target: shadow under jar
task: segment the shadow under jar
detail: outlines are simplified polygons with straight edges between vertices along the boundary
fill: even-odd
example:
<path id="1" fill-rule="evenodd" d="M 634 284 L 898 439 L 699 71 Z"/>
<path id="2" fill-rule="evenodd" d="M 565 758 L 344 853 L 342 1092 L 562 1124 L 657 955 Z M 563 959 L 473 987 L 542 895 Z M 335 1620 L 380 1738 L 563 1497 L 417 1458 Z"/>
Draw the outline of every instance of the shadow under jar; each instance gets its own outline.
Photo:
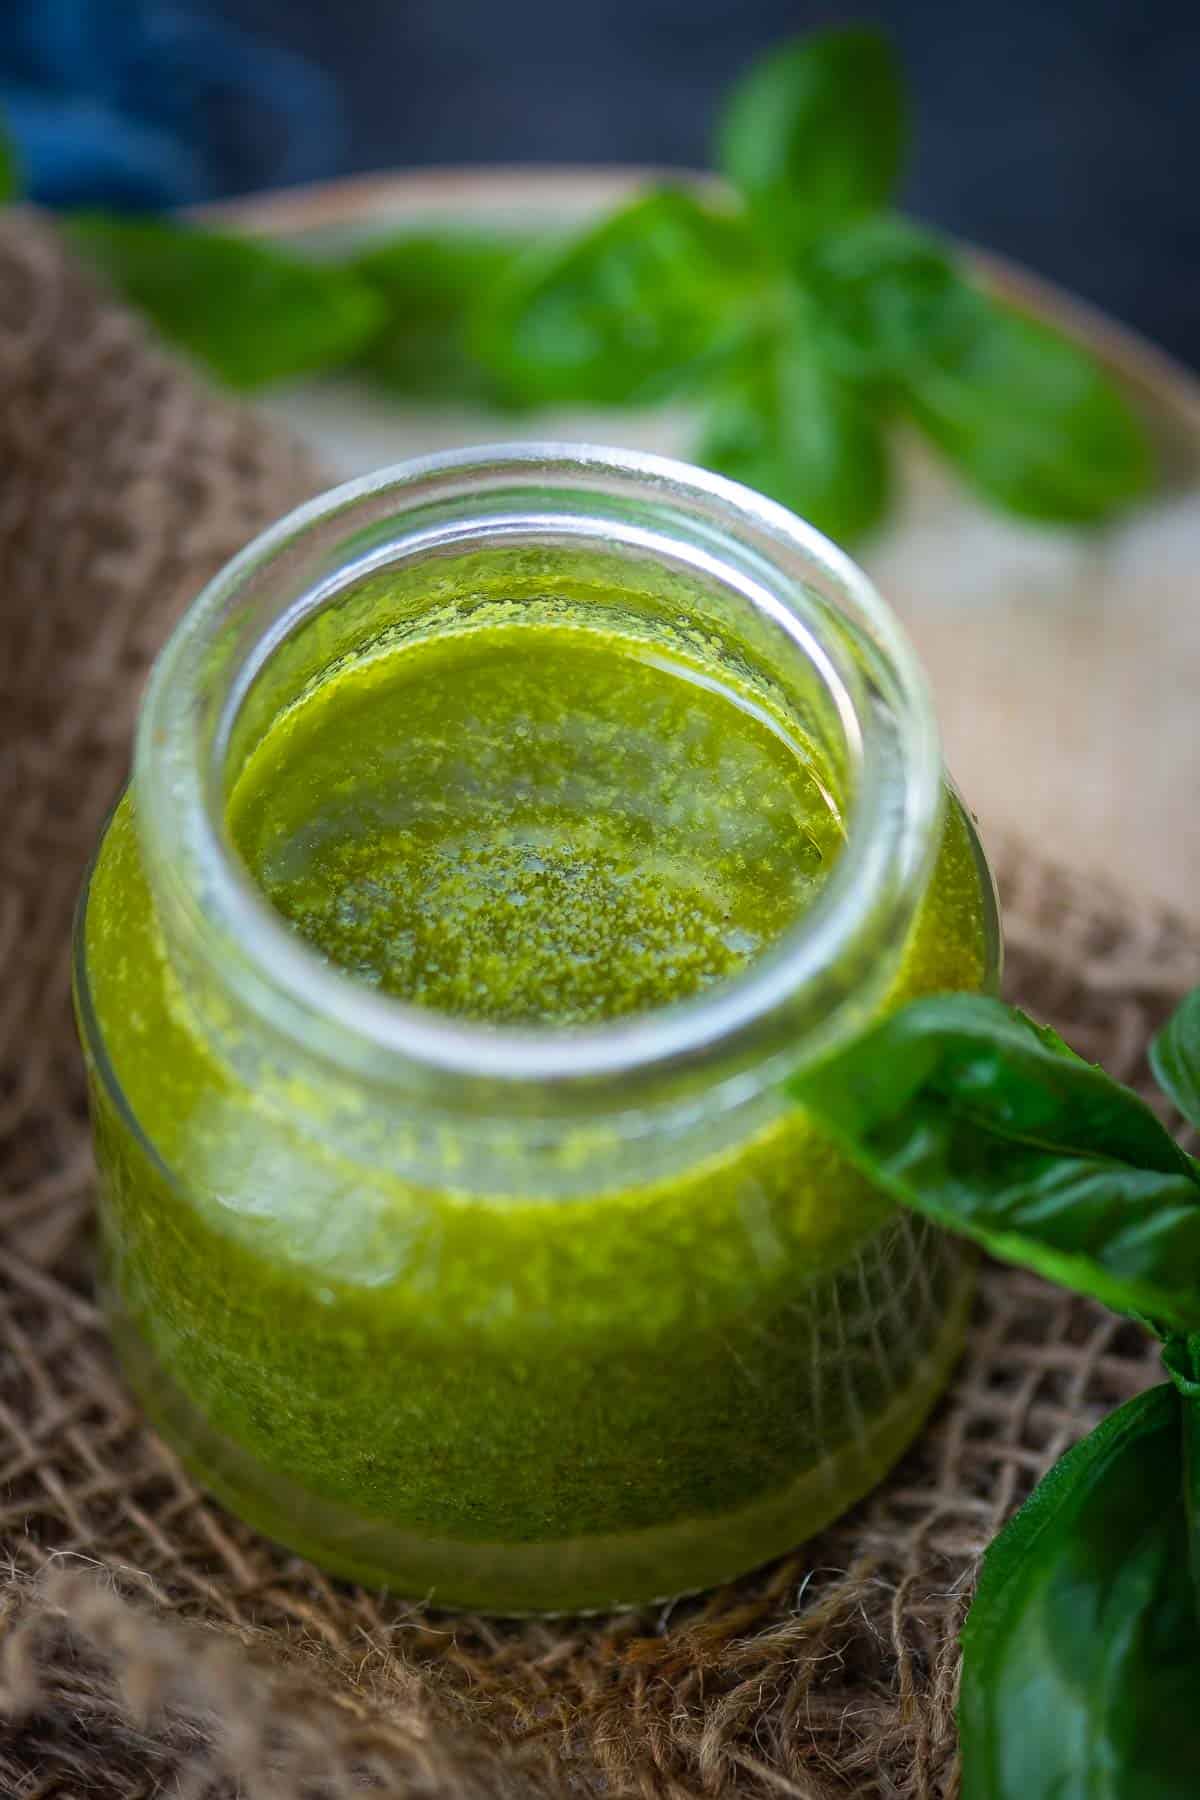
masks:
<path id="1" fill-rule="evenodd" d="M 733 484 L 660 458 L 538 445 L 433 457 L 333 491 L 249 546 L 199 597 L 160 658 L 144 704 L 132 782 L 101 842 L 81 913 L 75 976 L 101 1172 L 106 1299 L 127 1373 L 149 1413 L 204 1483 L 253 1524 L 334 1570 L 442 1604 L 511 1612 L 611 1607 L 707 1587 L 791 1547 L 846 1507 L 880 1477 L 920 1427 L 958 1352 L 972 1277 L 968 1255 L 869 1186 L 785 1096 L 787 1075 L 916 993 L 991 986 L 999 955 L 992 885 L 966 814 L 945 781 L 926 689 L 900 630 L 863 575 L 833 546 L 782 509 Z"/>

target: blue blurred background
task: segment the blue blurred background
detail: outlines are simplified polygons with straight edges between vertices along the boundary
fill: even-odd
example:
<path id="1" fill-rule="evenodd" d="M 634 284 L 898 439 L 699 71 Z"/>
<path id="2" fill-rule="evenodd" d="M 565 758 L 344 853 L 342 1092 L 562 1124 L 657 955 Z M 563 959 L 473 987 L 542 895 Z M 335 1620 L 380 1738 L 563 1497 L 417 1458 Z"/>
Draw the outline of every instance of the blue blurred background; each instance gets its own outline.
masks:
<path id="1" fill-rule="evenodd" d="M 870 8 L 779 0 L 509 0 L 353 0 L 21 0 L 0 0 L 0 105 L 25 161 L 34 196 L 50 204 L 173 205 L 359 170 L 461 162 L 705 162 L 714 105 L 731 76 L 757 51 L 792 32 L 865 17 L 888 27 L 903 53 L 914 95 L 915 141 L 905 201 L 923 219 L 1018 258 L 1130 321 L 1195 365 L 1200 362 L 1200 6 L 1192 0 L 1013 0 L 1003 8 L 943 0 L 895 0 Z"/>

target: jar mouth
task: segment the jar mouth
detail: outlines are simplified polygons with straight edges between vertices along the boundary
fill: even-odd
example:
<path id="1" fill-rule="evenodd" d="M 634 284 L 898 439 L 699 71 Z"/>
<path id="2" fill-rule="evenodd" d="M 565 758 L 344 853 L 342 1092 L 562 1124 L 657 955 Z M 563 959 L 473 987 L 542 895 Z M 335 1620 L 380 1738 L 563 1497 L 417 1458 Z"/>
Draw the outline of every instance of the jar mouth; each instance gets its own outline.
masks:
<path id="1" fill-rule="evenodd" d="M 777 1055 L 799 1061 L 852 1030 L 876 1002 L 899 955 L 932 859 L 943 789 L 940 746 L 922 672 L 896 620 L 858 565 L 814 528 L 747 487 L 671 459 L 598 447 L 547 443 L 487 446 L 405 462 L 335 488 L 294 511 L 247 546 L 198 596 L 157 661 L 142 708 L 133 785 L 147 865 L 158 903 L 219 982 L 295 1043 L 378 1081 L 417 1070 L 487 1083 L 587 1084 L 717 1060 L 730 1075 Z M 817 674 L 842 732 L 853 775 L 844 844 L 819 892 L 771 946 L 741 971 L 692 996 L 597 1024 L 514 1026 L 458 1018 L 378 991 L 325 959 L 273 907 L 234 848 L 225 820 L 224 759 L 240 710 L 262 669 L 306 620 L 378 573 L 461 555 L 473 546 L 582 545 L 590 540 L 610 554 L 630 556 L 730 588 Z"/>

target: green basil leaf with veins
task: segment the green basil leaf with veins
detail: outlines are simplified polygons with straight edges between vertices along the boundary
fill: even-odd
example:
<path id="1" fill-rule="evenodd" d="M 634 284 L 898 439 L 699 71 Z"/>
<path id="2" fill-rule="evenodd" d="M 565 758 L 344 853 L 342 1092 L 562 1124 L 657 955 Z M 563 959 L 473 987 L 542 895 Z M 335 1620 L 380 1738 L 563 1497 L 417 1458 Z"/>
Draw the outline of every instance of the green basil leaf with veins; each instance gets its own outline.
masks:
<path id="1" fill-rule="evenodd" d="M 831 365 L 849 378 L 889 383 L 921 365 L 935 349 L 946 353 L 964 344 L 979 324 L 981 298 L 937 237 L 893 215 L 865 219 L 817 243 L 801 267 L 805 286 L 820 314 L 823 346 Z"/>
<path id="2" fill-rule="evenodd" d="M 1200 1766 L 1200 1630 L 1190 1585 L 1180 1578 L 1187 1559 L 1179 1396 L 1167 1383 L 1124 1404 L 1053 1468 L 984 1556 L 977 1592 L 962 1635 L 963 1666 L 959 1708 L 963 1800 L 1194 1800 Z"/>
<path id="3" fill-rule="evenodd" d="M 581 235 L 522 257 L 481 301 L 471 334 L 471 348 L 506 391 L 529 404 L 629 405 L 659 400 L 696 380 L 742 341 L 761 280 L 760 260 L 743 220 L 711 207 L 685 190 L 665 189 L 644 195 Z"/>
<path id="4" fill-rule="evenodd" d="M 890 44 L 876 32 L 855 29 L 818 32 L 788 43 L 757 60 L 735 86 L 718 122 L 716 165 L 742 193 L 764 236 L 787 258 L 845 223 L 888 206 L 898 181 L 908 131 L 902 74 Z"/>
<path id="5" fill-rule="evenodd" d="M 346 363 L 379 326 L 386 310 L 380 297 L 352 270 L 329 263 L 311 262 L 272 245 L 161 220 L 85 213 L 68 221 L 69 236 L 130 302 L 147 314 L 165 338 L 205 364 L 230 386 L 245 389 Z"/>
<path id="6" fill-rule="evenodd" d="M 470 321 L 521 254 L 527 254 L 534 241 L 480 232 L 441 232 L 404 235 L 373 245 L 352 261 L 351 268 L 380 296 L 386 310 L 380 328 L 363 347 L 357 364 L 392 392 L 410 397 L 502 405 L 508 396 L 474 355 L 469 342 Z"/>
<path id="7" fill-rule="evenodd" d="M 1144 497 L 1152 482 L 1152 458 L 1145 429 L 1114 382 L 1093 357 L 1047 326 L 980 295 L 978 319 L 961 338 L 930 344 L 928 355 L 904 374 L 902 398 L 919 426 L 979 493 L 1010 511 L 1042 521 L 1084 524 L 1101 520 Z"/>
<path id="8" fill-rule="evenodd" d="M 1200 986 L 1185 997 L 1150 1045 L 1150 1062 L 1157 1082 L 1190 1124 L 1200 1129 Z"/>
<path id="9" fill-rule="evenodd" d="M 773 334 L 724 375 L 714 389 L 703 437 L 695 460 L 784 504 L 838 542 L 849 543 L 876 526 L 886 509 L 889 487 L 887 451 L 881 428 L 860 392 L 825 365 L 809 335 L 796 331 Z"/>
<path id="10" fill-rule="evenodd" d="M 905 1205 L 984 1245 L 989 1251 L 1117 1308 L 1157 1317 L 1177 1329 L 1200 1329 L 1200 1170 L 1138 1096 L 1066 1049 L 1061 1041 L 1002 1003 L 982 996 L 944 995 L 913 1002 L 831 1057 L 793 1078 L 789 1090 L 866 1174 Z"/>

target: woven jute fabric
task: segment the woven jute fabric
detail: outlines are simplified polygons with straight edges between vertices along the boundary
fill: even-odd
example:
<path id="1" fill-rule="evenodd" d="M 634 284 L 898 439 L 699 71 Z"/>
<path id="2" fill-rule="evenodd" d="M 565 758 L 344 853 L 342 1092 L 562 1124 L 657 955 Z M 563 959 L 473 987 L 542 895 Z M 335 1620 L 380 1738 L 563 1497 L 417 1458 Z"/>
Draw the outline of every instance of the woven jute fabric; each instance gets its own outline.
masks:
<path id="1" fill-rule="evenodd" d="M 141 325 L 81 273 L 43 222 L 17 212 L 0 219 L 0 729 L 3 733 L 0 1031 L 0 1794 L 7 1800 L 234 1800 L 324 1800 L 365 1792 L 443 1800 L 544 1796 L 951 1796 L 956 1790 L 956 1641 L 979 1551 L 1048 1465 L 1108 1409 L 1153 1379 L 1155 1357 L 1137 1328 L 1017 1271 L 986 1268 L 964 1362 L 931 1427 L 884 1486 L 818 1541 L 718 1594 L 638 1617 L 514 1624 L 441 1616 L 334 1581 L 243 1527 L 196 1489 L 127 1398 L 90 1294 L 92 1179 L 79 1061 L 68 1006 L 70 917 L 86 858 L 127 765 L 131 724 L 144 671 L 173 619 L 206 577 L 256 530 L 321 484 L 305 455 L 156 348 Z M 1145 1043 L 1173 1001 L 1200 978 L 1200 938 L 1175 920 L 1142 912 L 1022 848 L 1000 846 L 1012 995 L 1121 1077 L 1146 1086 Z"/>

